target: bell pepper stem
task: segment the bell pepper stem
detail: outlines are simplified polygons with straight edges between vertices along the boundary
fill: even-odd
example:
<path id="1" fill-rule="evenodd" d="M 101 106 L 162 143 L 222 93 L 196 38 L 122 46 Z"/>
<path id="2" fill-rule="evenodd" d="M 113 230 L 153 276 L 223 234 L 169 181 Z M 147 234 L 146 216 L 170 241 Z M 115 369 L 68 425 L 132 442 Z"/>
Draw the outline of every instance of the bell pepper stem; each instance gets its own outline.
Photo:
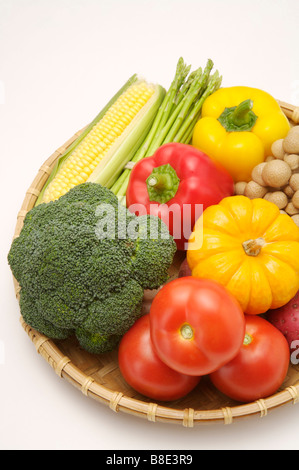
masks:
<path id="1" fill-rule="evenodd" d="M 250 117 L 249 110 L 250 112 L 253 106 L 253 101 L 249 99 L 247 99 L 239 104 L 235 109 L 231 115 L 231 119 L 234 124 L 235 125 L 240 127 L 241 126 L 250 122 Z"/>
<path id="2" fill-rule="evenodd" d="M 148 193 L 150 201 L 155 201 L 159 203 L 165 203 L 172 199 L 175 195 L 178 189 L 180 181 L 175 170 L 170 164 L 165 164 L 167 165 L 162 165 L 153 169 L 152 173 L 148 177 L 146 181 Z"/>
<path id="3" fill-rule="evenodd" d="M 250 131 L 255 124 L 258 117 L 252 110 L 253 106 L 253 102 L 250 98 L 242 102 L 237 106 L 225 109 L 218 119 L 221 124 L 228 132 L 241 131 Z"/>
<path id="4" fill-rule="evenodd" d="M 165 173 L 158 173 L 155 175 L 150 177 L 148 181 L 148 185 L 156 189 L 156 190 L 171 189 L 173 185 L 171 176 L 169 174 Z"/>

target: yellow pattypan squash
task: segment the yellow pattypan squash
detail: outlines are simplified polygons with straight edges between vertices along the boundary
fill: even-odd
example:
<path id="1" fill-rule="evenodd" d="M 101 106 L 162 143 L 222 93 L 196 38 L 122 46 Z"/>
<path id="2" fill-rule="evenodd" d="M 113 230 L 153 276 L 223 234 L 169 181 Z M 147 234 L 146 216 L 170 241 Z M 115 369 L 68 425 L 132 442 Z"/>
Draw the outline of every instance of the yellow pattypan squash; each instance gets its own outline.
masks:
<path id="1" fill-rule="evenodd" d="M 263 199 L 250 199 L 244 196 L 232 196 L 223 199 L 219 204 L 211 206 L 204 211 L 202 215 L 197 221 L 190 238 L 187 253 L 187 261 L 192 272 L 192 276 L 213 279 L 226 287 L 239 302 L 244 312 L 248 314 L 260 314 L 265 312 L 269 309 L 277 308 L 286 304 L 299 291 L 299 228 L 289 216 L 281 213 L 276 205 Z"/>

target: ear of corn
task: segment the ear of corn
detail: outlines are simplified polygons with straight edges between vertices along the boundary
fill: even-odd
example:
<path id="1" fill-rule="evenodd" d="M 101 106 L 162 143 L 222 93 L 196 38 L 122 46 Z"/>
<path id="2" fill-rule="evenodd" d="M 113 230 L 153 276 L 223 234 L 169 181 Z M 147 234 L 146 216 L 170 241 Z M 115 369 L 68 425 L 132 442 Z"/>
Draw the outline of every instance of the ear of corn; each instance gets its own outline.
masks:
<path id="1" fill-rule="evenodd" d="M 87 181 L 99 182 L 108 188 L 109 180 L 113 183 L 131 157 L 145 137 L 157 112 L 165 93 L 164 89 L 159 85 L 148 84 L 145 80 L 138 79 L 137 75 L 133 75 L 84 131 L 59 159 L 39 197 L 36 204 L 53 201 L 65 194 L 73 187 Z M 101 174 L 112 159 L 116 165 L 102 176 Z"/>

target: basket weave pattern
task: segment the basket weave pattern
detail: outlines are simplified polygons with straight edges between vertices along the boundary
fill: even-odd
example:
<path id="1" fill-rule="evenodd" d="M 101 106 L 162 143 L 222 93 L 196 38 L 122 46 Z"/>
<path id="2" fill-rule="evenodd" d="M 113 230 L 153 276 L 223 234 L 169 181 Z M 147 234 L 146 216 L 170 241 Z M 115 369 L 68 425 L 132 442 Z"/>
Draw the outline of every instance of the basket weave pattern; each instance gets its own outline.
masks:
<path id="1" fill-rule="evenodd" d="M 26 324 L 21 316 L 20 321 L 22 326 L 34 345 L 37 351 L 54 370 L 58 376 L 65 379 L 87 396 L 110 407 L 112 411 L 126 413 L 152 421 L 174 423 L 189 427 L 200 424 L 206 424 L 216 422 L 230 425 L 234 420 L 251 416 L 265 417 L 272 410 L 282 405 L 299 403 L 299 365 L 290 365 L 288 374 L 282 387 L 277 393 L 269 397 L 246 404 L 240 404 L 223 395 L 212 386 L 208 378 L 204 377 L 196 388 L 192 392 L 182 399 L 171 403 L 154 403 L 131 388 L 124 380 L 118 368 L 117 351 L 101 355 L 93 355 L 81 349 L 74 337 L 61 341 L 54 341 L 36 331 Z M 26 193 L 22 206 L 18 214 L 14 237 L 19 235 L 27 212 L 32 209 L 57 160 L 85 129 L 82 129 L 55 151 L 40 168 L 37 175 Z M 293 124 L 299 123 L 299 108 L 283 102 L 279 102 L 282 109 Z M 155 292 L 145 292 L 143 310 L 147 312 Z M 170 275 L 175 277 L 181 260 L 180 255 L 176 254 Z M 17 298 L 19 298 L 19 284 L 13 279 Z"/>

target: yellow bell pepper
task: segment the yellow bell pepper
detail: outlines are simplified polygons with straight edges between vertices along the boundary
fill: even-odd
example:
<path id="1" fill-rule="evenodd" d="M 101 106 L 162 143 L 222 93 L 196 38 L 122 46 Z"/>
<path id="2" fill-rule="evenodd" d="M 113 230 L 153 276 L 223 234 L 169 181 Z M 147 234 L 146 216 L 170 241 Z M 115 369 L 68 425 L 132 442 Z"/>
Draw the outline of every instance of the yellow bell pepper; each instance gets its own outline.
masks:
<path id="1" fill-rule="evenodd" d="M 195 126 L 192 139 L 192 145 L 206 153 L 210 158 L 225 167 L 235 181 L 249 181 L 251 177 L 251 172 L 256 165 L 264 161 L 267 156 L 271 155 L 271 147 L 273 142 L 286 136 L 290 128 L 289 122 L 275 99 L 268 93 L 260 89 L 242 86 L 221 88 L 208 97 L 203 104 L 201 117 Z"/>

